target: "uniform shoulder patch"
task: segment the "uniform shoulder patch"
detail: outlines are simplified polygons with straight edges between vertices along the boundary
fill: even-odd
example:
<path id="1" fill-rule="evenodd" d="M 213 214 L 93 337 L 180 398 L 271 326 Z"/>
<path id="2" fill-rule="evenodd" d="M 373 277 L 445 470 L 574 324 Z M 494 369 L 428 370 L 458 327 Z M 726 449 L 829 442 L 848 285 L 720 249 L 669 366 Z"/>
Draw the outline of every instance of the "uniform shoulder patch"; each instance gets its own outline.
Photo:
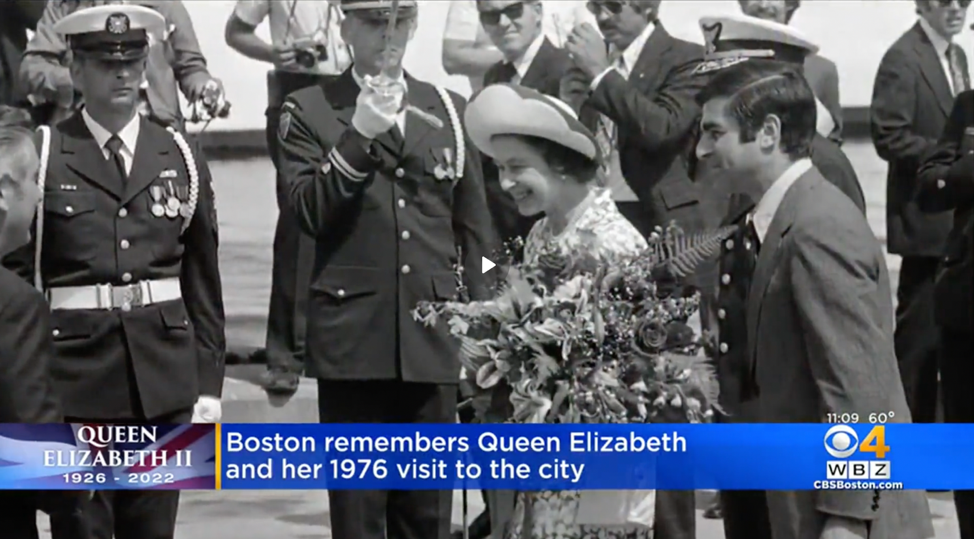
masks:
<path id="1" fill-rule="evenodd" d="M 279 121 L 278 132 L 279 139 L 284 140 L 287 138 L 292 118 L 291 112 L 289 110 L 285 110 L 281 116 Z"/>

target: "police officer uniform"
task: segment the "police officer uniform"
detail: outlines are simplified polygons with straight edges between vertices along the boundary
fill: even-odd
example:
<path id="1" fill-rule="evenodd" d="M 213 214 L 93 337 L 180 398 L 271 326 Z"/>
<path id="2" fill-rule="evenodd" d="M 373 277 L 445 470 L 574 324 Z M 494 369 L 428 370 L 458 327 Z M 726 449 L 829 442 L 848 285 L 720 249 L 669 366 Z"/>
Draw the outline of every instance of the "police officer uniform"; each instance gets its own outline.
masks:
<path id="1" fill-rule="evenodd" d="M 320 420 L 325 423 L 454 423 L 459 372 L 458 346 L 443 323 L 427 328 L 410 315 L 420 301 L 454 300 L 462 284 L 473 299 L 487 299 L 490 290 L 481 269 L 481 257 L 490 253 L 495 243 L 482 180 L 481 164 L 460 123 L 466 102 L 458 95 L 405 74 L 402 81 L 408 106 L 391 129 L 370 139 L 353 126 L 358 100 L 371 91 L 353 66 L 332 82 L 296 92 L 285 100 L 280 131 L 280 172 L 291 187 L 291 202 L 301 227 L 317 241 L 309 301 L 307 339 L 307 370 L 318 379 Z M 450 492 L 329 492 L 333 536 L 337 539 L 379 539 L 385 526 L 390 538 L 434 539 L 448 535 Z M 384 26 L 391 13 L 389 1 L 343 0 L 343 11 Z M 416 1 L 399 1 L 399 18 L 417 17 Z"/>
<path id="2" fill-rule="evenodd" d="M 734 226 L 738 229 L 723 244 L 719 260 L 719 278 L 716 303 L 710 307 L 710 316 L 716 327 L 717 339 L 712 343 L 720 392 L 720 404 L 725 413 L 719 419 L 725 422 L 752 422 L 756 417 L 755 401 L 756 391 L 746 355 L 746 303 L 752 275 L 756 265 L 759 244 L 749 217 L 756 203 L 745 194 L 732 194 L 726 202 L 726 213 L 721 226 Z M 732 15 L 725 17 L 704 17 L 699 21 L 707 42 L 707 56 L 695 71 L 698 76 L 709 77 L 719 71 L 747 61 L 771 60 L 794 65 L 800 69 L 806 57 L 819 49 L 792 27 L 743 15 Z M 763 491 L 724 491 L 719 495 L 727 539 L 771 539 L 771 530 Z M 851 164 L 838 145 L 817 134 L 812 143 L 812 161 L 825 178 L 838 186 L 865 213 L 865 204 L 860 185 Z M 709 170 L 706 162 L 697 162 L 694 167 L 697 180 L 712 184 L 721 181 L 718 170 Z"/>
<path id="3" fill-rule="evenodd" d="M 190 421 L 195 407 L 219 411 L 226 349 L 221 284 L 218 266 L 216 216 L 210 173 L 200 153 L 178 132 L 139 116 L 134 102 L 129 124 L 112 134 L 84 109 L 52 129 L 40 128 L 41 167 L 38 179 L 44 195 L 38 214 L 34 244 L 24 260 L 33 273 L 35 284 L 45 292 L 52 311 L 55 356 L 52 369 L 67 421 L 100 423 L 133 422 L 174 423 Z M 74 55 L 95 61 L 128 63 L 135 69 L 147 57 L 149 35 L 164 28 L 164 18 L 152 9 L 127 5 L 109 5 L 79 10 L 59 21 L 54 29 L 67 37 Z M 104 491 L 97 493 L 87 510 L 96 537 L 124 539 L 172 539 L 179 492 Z M 58 522 L 53 521 L 54 538 L 58 537 Z"/>

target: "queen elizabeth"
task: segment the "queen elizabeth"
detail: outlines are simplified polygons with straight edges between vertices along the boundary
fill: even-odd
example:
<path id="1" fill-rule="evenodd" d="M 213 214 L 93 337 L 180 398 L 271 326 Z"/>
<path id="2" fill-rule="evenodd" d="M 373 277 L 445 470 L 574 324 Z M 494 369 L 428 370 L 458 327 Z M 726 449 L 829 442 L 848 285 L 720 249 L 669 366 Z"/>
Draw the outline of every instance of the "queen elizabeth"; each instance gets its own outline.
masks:
<path id="1" fill-rule="evenodd" d="M 593 133 L 586 128 L 567 104 L 557 99 L 517 85 L 499 84 L 486 87 L 472 98 L 465 112 L 465 122 L 470 138 L 480 151 L 491 157 L 499 168 L 499 179 L 502 189 L 513 198 L 519 211 L 525 215 L 545 214 L 534 226 L 525 241 L 524 264 L 537 263 L 540 252 L 586 248 L 599 259 L 607 261 L 617 256 L 635 255 L 647 248 L 646 240 L 619 212 L 608 191 L 600 187 L 603 155 Z M 556 491 L 518 494 L 514 512 L 505 529 L 504 539 L 544 538 L 549 539 L 651 539 L 655 500 L 654 491 Z"/>

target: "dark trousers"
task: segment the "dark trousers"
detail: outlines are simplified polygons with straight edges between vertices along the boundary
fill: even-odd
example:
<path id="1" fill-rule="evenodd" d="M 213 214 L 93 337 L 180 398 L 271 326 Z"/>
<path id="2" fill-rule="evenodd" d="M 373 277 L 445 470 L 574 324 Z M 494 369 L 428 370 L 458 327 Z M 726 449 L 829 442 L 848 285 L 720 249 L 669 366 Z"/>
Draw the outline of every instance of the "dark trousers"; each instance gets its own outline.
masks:
<path id="1" fill-rule="evenodd" d="M 942 342 L 940 352 L 940 365 L 942 380 L 944 418 L 947 423 L 974 423 L 974 356 L 974 334 L 970 331 L 954 330 L 943 328 L 942 333 Z M 961 539 L 974 539 L 974 490 L 954 491 L 955 504 L 958 516 Z"/>
<path id="2" fill-rule="evenodd" d="M 174 539 L 179 498 L 179 491 L 140 491 L 119 490 L 115 491 L 97 491 L 83 506 L 84 521 L 90 530 L 91 539 Z M 74 423 L 121 424 L 179 424 L 191 422 L 192 410 L 184 410 L 148 421 L 90 419 L 82 418 L 66 418 L 66 422 Z M 69 515 L 51 515 L 52 539 L 65 539 L 78 537 L 79 520 Z"/>
<path id="3" fill-rule="evenodd" d="M 896 325 L 894 339 L 895 351 L 908 404 L 914 423 L 931 423 L 936 422 L 938 385 L 938 352 L 940 336 L 934 315 L 934 280 L 939 262 L 937 258 L 904 256 L 902 261 L 897 296 Z"/>
<path id="4" fill-rule="evenodd" d="M 305 352 L 306 309 L 315 249 L 314 239 L 301 231 L 288 199 L 290 187 L 279 172 L 276 177 L 277 202 L 279 213 L 273 244 L 272 282 L 265 343 L 268 366 L 273 370 L 300 372 Z M 277 72 L 268 80 L 270 101 L 266 114 L 267 121 L 265 133 L 270 156 L 277 169 L 278 163 L 278 136 L 283 98 L 293 92 L 320 82 L 320 78 L 313 75 Z"/>
<path id="5" fill-rule="evenodd" d="M 329 490 L 332 537 L 336 539 L 447 539 L 450 535 L 452 500 L 452 491 L 343 491 Z M 457 386 L 396 381 L 346 381 L 318 380 L 318 402 L 320 423 L 455 423 L 457 410 Z"/>
<path id="6" fill-rule="evenodd" d="M 772 539 L 770 521 L 765 492 L 761 491 L 735 490 L 733 491 L 720 491 L 720 499 L 723 516 L 723 522 L 726 539 Z"/>

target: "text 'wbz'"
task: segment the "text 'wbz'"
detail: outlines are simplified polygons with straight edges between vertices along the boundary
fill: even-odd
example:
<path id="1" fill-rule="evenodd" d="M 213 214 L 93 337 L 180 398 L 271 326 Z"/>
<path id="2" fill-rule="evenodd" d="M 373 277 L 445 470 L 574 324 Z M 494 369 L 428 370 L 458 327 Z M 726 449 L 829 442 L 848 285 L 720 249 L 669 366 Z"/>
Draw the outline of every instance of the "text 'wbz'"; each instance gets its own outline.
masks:
<path id="1" fill-rule="evenodd" d="M 552 454 L 566 450 L 571 453 L 596 453 L 687 452 L 686 439 L 677 433 L 643 437 L 630 432 L 627 436 L 607 436 L 592 432 L 574 432 L 561 436 L 501 436 L 487 431 L 473 439 L 466 436 L 427 436 L 417 431 L 411 436 L 327 436 L 319 440 L 310 436 L 248 436 L 235 432 L 227 432 L 223 452 L 228 453 L 264 453 L 270 456 L 264 463 L 225 464 L 223 474 L 226 479 L 387 479 L 391 473 L 402 479 L 432 480 L 447 479 L 478 479 L 487 474 L 493 479 L 558 479 L 578 483 L 583 476 L 585 465 L 556 458 L 536 466 L 508 461 L 503 457 L 529 453 Z M 291 463 L 281 454 L 327 454 L 323 463 Z M 472 463 L 458 454 L 472 452 L 491 454 L 486 461 L 476 458 L 482 464 Z M 372 458 L 376 454 L 414 456 L 391 463 L 385 458 Z M 350 458 L 332 458 L 336 454 L 348 454 Z"/>
<path id="2" fill-rule="evenodd" d="M 85 425 L 78 428 L 76 435 L 77 441 L 91 449 L 44 450 L 44 466 L 49 467 L 164 467 L 168 466 L 183 467 L 193 466 L 191 450 L 141 449 L 117 449 L 113 447 L 117 444 L 149 445 L 158 442 L 157 426 L 129 426 Z"/>

